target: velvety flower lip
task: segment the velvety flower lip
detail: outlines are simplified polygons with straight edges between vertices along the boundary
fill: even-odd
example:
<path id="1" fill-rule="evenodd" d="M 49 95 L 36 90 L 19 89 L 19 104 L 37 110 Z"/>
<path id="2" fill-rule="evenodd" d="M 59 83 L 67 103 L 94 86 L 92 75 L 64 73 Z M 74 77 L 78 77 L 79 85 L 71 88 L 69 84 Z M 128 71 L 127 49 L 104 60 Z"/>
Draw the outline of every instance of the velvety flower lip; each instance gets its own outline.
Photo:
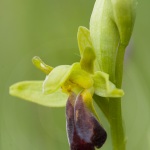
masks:
<path id="1" fill-rule="evenodd" d="M 95 147 L 99 148 L 105 143 L 107 136 L 107 134 L 104 128 L 101 126 L 96 117 L 94 114 L 94 108 L 92 104 L 92 98 L 89 94 L 88 91 L 83 91 L 83 92 L 78 94 L 78 96 L 77 97 L 75 93 L 71 93 L 68 99 L 66 106 L 66 114 L 67 128 L 68 138 L 70 145 L 70 149 L 73 150 L 95 150 Z M 84 102 L 87 101 L 88 101 L 88 105 Z M 86 96 L 83 95 L 86 94 Z"/>

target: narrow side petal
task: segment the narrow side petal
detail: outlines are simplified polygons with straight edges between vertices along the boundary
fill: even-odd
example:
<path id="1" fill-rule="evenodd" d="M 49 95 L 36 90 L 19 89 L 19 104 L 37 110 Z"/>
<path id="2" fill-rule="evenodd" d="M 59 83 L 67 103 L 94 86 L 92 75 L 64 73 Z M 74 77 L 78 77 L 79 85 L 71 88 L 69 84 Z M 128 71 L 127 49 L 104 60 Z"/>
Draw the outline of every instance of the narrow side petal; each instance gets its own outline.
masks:
<path id="1" fill-rule="evenodd" d="M 45 73 L 47 76 L 52 70 L 54 68 L 44 63 L 38 56 L 34 56 L 32 59 L 33 64 L 39 69 Z"/>

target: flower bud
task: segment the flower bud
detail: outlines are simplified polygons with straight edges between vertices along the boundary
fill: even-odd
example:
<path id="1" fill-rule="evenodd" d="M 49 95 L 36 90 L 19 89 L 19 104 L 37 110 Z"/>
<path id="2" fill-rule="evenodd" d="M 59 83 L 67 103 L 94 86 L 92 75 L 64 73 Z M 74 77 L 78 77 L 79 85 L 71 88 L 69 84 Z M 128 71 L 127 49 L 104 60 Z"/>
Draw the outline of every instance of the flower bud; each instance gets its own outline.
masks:
<path id="1" fill-rule="evenodd" d="M 91 39 L 96 55 L 100 68 L 100 70 L 110 75 L 110 80 L 112 81 L 115 77 L 115 71 L 116 59 L 118 51 L 119 46 L 123 44 L 123 51 L 128 44 L 131 36 L 135 18 L 135 16 L 136 0 L 96 0 L 93 11 L 91 16 L 90 25 L 90 31 Z"/>
<path id="2" fill-rule="evenodd" d="M 135 12 L 137 11 L 135 11 L 137 4 L 137 0 L 123 0 L 125 1 L 119 0 L 111 0 L 113 12 L 113 19 L 118 29 L 120 38 L 120 43 L 123 45 L 127 46 L 128 44 L 132 33 L 133 27 L 135 20 Z"/>

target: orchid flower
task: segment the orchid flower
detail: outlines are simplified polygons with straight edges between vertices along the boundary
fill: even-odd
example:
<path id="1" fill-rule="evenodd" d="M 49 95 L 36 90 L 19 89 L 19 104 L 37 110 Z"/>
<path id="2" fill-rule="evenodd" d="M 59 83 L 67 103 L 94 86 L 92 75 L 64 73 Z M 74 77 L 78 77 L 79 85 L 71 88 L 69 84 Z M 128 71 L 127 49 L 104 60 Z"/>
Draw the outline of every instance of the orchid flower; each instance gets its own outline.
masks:
<path id="1" fill-rule="evenodd" d="M 95 94 L 101 97 L 122 97 L 124 94 L 123 90 L 119 89 L 109 80 L 109 76 L 107 73 L 100 71 L 97 64 L 97 60 L 96 56 L 91 40 L 90 33 L 88 29 L 84 27 L 79 27 L 78 34 L 78 43 L 80 51 L 81 58 L 79 62 L 76 62 L 71 65 L 61 65 L 54 68 L 45 64 L 39 57 L 35 56 L 33 59 L 33 64 L 45 73 L 46 77 L 44 81 L 26 81 L 20 82 L 15 84 L 10 87 L 10 94 L 35 103 L 46 106 L 53 107 L 59 107 L 66 106 L 66 118 L 68 138 L 71 150 L 94 150 L 95 147 L 100 148 L 104 143 L 107 137 L 107 134 L 105 130 L 99 122 L 99 119 L 94 108 L 93 103 L 93 95 Z"/>

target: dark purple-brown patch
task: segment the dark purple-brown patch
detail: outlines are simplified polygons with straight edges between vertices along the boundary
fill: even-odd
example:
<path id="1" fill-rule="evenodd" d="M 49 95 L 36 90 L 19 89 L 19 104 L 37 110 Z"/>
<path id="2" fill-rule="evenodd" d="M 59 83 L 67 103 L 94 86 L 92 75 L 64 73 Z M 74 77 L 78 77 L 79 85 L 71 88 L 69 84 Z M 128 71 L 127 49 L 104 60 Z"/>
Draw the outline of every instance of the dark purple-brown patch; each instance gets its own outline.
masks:
<path id="1" fill-rule="evenodd" d="M 66 106 L 66 118 L 67 128 L 68 138 L 71 150 L 95 150 L 94 146 L 95 147 L 100 148 L 104 143 L 106 140 L 107 136 L 106 132 L 102 126 L 99 123 L 94 115 L 90 111 L 86 106 L 83 101 L 82 95 L 76 96 L 73 92 L 69 97 Z"/>

